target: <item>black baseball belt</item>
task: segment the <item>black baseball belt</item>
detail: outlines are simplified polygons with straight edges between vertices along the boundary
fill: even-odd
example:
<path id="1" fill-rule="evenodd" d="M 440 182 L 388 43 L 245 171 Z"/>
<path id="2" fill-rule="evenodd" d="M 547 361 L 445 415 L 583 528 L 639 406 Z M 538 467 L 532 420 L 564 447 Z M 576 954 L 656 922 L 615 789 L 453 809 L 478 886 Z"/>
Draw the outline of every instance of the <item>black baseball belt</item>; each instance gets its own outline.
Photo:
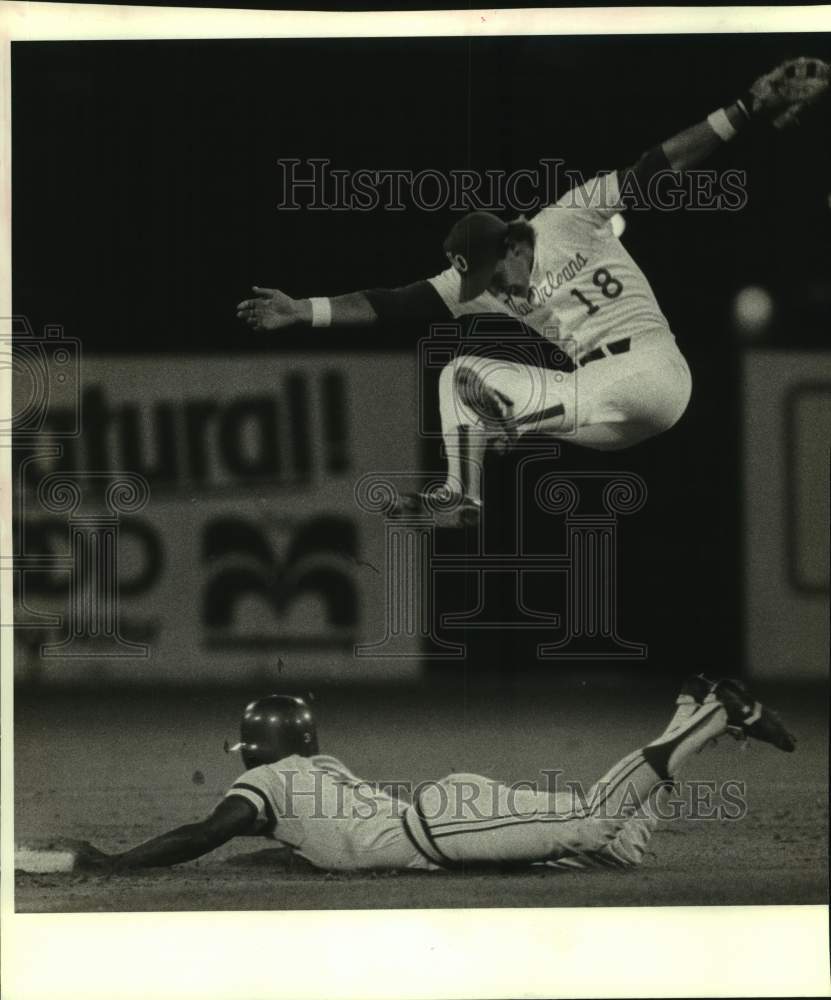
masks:
<path id="1" fill-rule="evenodd" d="M 631 344 L 631 338 L 627 337 L 611 341 L 594 349 L 581 357 L 578 361 L 579 366 L 582 367 L 591 362 L 601 360 L 607 357 L 624 354 L 629 352 Z"/>

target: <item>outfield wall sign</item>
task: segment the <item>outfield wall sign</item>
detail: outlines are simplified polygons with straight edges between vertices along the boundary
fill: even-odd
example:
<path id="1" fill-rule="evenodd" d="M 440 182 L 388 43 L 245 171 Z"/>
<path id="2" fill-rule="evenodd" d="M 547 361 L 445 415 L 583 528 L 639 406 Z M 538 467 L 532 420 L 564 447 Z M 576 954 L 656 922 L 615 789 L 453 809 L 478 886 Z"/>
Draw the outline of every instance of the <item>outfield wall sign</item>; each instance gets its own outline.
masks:
<path id="1" fill-rule="evenodd" d="M 794 352 L 753 350 L 744 358 L 744 465 L 743 488 L 745 525 L 746 617 L 746 647 L 749 669 L 755 676 L 793 680 L 826 679 L 828 668 L 829 560 L 829 443 L 831 439 L 831 352 Z"/>
<path id="2" fill-rule="evenodd" d="M 354 482 L 395 462 L 397 468 L 417 468 L 416 381 L 411 359 L 395 353 L 324 355 L 276 353 L 241 357 L 84 358 L 81 366 L 68 361 L 60 391 L 37 414 L 20 395 L 33 391 L 25 372 L 16 382 L 16 413 L 26 413 L 28 423 L 16 422 L 14 451 L 15 495 L 16 672 L 19 678 L 69 682 L 94 679 L 181 683 L 225 681 L 289 685 L 311 679 L 404 678 L 418 670 L 419 634 L 405 641 L 410 657 L 355 660 L 353 648 L 377 635 L 385 623 L 384 524 L 355 505 Z"/>

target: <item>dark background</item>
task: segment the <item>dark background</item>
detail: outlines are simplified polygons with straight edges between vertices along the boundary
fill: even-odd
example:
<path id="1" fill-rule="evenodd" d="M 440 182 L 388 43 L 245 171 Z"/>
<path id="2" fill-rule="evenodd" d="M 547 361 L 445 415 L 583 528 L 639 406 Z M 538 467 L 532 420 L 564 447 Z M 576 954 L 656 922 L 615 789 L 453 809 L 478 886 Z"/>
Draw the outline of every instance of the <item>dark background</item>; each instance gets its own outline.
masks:
<path id="1" fill-rule="evenodd" d="M 395 346 L 412 353 L 424 328 L 315 332 L 269 340 L 236 322 L 233 307 L 253 283 L 280 287 L 296 297 L 399 284 L 443 270 L 441 239 L 456 216 L 449 211 L 277 212 L 282 183 L 277 159 L 327 157 L 335 168 L 507 170 L 536 166 L 541 158 L 558 157 L 587 174 L 629 163 L 644 150 L 735 98 L 759 75 L 790 54 L 831 55 L 828 36 L 668 36 L 663 37 L 28 43 L 13 43 L 13 307 L 36 327 L 58 322 L 91 353 L 231 352 Z M 624 638 L 649 642 L 649 661 L 611 669 L 614 675 L 704 669 L 716 674 L 741 671 L 742 597 L 739 341 L 730 325 L 731 297 L 745 284 L 767 286 L 780 307 L 769 345 L 823 347 L 829 307 L 829 154 L 827 106 L 785 134 L 761 130 L 730 144 L 706 167 L 747 169 L 749 202 L 742 212 L 637 213 L 630 217 L 624 241 L 646 273 L 694 374 L 694 399 L 679 426 L 630 452 L 602 457 L 602 468 L 636 471 L 649 485 L 649 503 L 641 515 L 621 521 L 621 630 Z M 534 664 L 535 636 L 470 637 L 472 663 L 512 679 Z M 563 447 L 563 469 L 597 468 L 598 454 Z M 426 468 L 437 467 L 437 445 L 429 443 Z M 608 669 L 610 664 L 579 665 L 579 673 Z"/>

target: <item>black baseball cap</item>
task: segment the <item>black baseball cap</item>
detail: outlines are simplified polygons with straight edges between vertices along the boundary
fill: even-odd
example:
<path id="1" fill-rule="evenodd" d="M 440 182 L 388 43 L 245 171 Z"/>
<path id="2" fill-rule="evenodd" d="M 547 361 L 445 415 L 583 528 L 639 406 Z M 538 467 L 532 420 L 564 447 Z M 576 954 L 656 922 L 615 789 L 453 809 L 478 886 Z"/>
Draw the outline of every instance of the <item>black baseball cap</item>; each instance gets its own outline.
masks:
<path id="1" fill-rule="evenodd" d="M 461 218 L 453 227 L 444 242 L 444 250 L 451 264 L 461 275 L 460 301 L 464 302 L 475 298 L 487 288 L 499 260 L 504 256 L 508 225 L 493 214 L 483 211 L 475 211 Z"/>

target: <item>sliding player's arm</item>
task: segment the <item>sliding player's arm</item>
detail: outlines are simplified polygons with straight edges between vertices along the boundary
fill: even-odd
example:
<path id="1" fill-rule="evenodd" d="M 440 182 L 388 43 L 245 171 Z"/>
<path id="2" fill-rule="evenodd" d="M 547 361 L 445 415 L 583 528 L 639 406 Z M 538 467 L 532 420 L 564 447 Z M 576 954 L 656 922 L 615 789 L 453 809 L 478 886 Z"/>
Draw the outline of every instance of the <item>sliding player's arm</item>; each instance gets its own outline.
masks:
<path id="1" fill-rule="evenodd" d="M 296 326 L 370 326 L 380 321 L 423 320 L 427 321 L 447 318 L 447 311 L 442 300 L 430 282 L 423 280 L 397 289 L 370 289 L 327 298 L 292 299 L 280 290 L 254 286 L 255 297 L 240 302 L 237 307 L 237 317 L 256 330 L 274 331 Z"/>
<path id="2" fill-rule="evenodd" d="M 75 846 L 75 869 L 93 872 L 114 873 L 141 868 L 164 867 L 192 860 L 212 851 L 234 837 L 253 832 L 257 818 L 257 809 L 249 800 L 237 795 L 232 795 L 223 799 L 205 820 L 176 828 L 121 854 L 108 855 L 87 844 L 79 843 Z"/>

